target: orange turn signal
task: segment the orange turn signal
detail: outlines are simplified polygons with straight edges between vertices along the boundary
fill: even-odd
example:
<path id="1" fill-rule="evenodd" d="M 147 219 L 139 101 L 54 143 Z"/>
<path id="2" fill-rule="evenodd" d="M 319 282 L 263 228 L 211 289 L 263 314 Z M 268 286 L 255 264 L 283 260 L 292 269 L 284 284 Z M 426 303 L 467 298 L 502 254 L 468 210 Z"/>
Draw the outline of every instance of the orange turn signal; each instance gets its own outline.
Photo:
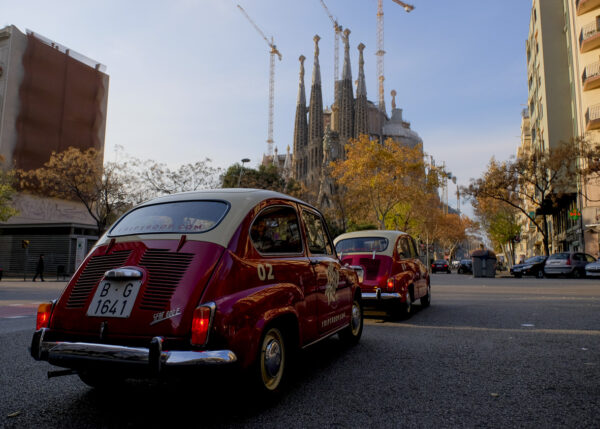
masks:
<path id="1" fill-rule="evenodd" d="M 47 328 L 49 325 L 50 318 L 52 310 L 52 302 L 43 303 L 38 306 L 36 324 L 36 330 L 43 328 Z"/>

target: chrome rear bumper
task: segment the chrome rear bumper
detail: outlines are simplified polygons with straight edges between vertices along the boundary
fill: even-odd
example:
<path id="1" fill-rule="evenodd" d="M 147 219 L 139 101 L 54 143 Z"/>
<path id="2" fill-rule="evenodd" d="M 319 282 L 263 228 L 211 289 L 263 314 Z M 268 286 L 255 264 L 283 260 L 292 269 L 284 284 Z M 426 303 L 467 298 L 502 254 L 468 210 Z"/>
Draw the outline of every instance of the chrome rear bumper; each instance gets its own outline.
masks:
<path id="1" fill-rule="evenodd" d="M 152 374 L 158 375 L 167 368 L 174 368 L 204 366 L 231 364 L 237 361 L 235 353 L 229 350 L 193 351 L 162 351 L 163 338 L 154 336 L 149 347 L 133 347 L 105 344 L 78 342 L 67 342 L 45 341 L 44 336 L 47 330 L 43 328 L 35 332 L 31 343 L 31 356 L 37 360 L 45 360 L 52 364 L 66 368 L 81 369 L 90 366 L 101 366 L 121 368 L 135 368 L 148 371 Z"/>
<path id="2" fill-rule="evenodd" d="M 381 292 L 381 288 L 377 288 L 375 292 L 364 292 L 361 294 L 362 300 L 369 301 L 378 301 L 396 299 L 402 299 L 402 294 L 395 292 L 388 293 L 390 292 Z"/>

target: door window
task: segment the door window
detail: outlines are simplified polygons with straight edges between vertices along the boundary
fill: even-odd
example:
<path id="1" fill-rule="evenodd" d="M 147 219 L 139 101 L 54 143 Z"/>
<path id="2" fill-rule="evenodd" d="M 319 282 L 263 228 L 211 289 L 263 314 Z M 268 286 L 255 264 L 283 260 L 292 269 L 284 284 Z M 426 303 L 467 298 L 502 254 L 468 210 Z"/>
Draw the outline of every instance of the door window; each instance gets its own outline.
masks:
<path id="1" fill-rule="evenodd" d="M 302 216 L 306 227 L 307 239 L 307 244 L 311 254 L 332 255 L 334 254 L 332 245 L 327 234 L 324 223 L 321 217 L 315 213 L 303 209 Z"/>
<path id="2" fill-rule="evenodd" d="M 397 244 L 397 254 L 399 259 L 406 259 L 411 257 L 411 251 L 408 242 L 407 238 L 405 236 L 401 236 L 398 241 Z"/>
<path id="3" fill-rule="evenodd" d="M 277 206 L 266 209 L 257 216 L 251 227 L 250 236 L 252 242 L 254 246 L 260 253 L 267 254 L 296 254 L 302 252 L 302 244 L 300 236 L 299 224 L 296 212 L 292 207 L 286 206 Z"/>

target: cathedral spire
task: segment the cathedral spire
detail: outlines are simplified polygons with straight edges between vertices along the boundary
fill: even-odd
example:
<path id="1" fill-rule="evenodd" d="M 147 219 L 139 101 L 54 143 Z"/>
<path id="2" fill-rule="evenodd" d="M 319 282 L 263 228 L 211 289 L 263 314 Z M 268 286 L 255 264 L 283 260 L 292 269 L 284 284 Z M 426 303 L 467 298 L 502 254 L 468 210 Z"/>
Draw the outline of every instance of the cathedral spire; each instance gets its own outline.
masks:
<path id="1" fill-rule="evenodd" d="M 349 45 L 349 40 L 350 30 L 346 28 L 343 33 L 344 49 L 344 60 L 341 87 L 341 96 L 339 109 L 340 121 L 340 137 L 343 142 L 345 142 L 354 136 L 354 104 L 353 89 L 350 62 Z"/>
<path id="2" fill-rule="evenodd" d="M 364 71 L 364 58 L 363 53 L 365 46 L 362 42 L 358 45 L 359 55 L 359 63 L 358 80 L 355 107 L 355 124 L 354 135 L 357 139 L 362 134 L 368 134 L 368 118 L 367 120 L 368 111 L 366 87 Z"/>
<path id="3" fill-rule="evenodd" d="M 293 147 L 294 152 L 293 163 L 293 174 L 296 179 L 300 178 L 303 174 L 304 166 L 306 162 L 306 149 L 308 145 L 308 134 L 307 111 L 305 91 L 304 78 L 305 73 L 304 66 L 305 57 L 302 54 L 299 58 L 300 65 L 298 94 L 295 121 Z"/>
<path id="4" fill-rule="evenodd" d="M 323 123 L 323 107 L 319 59 L 319 49 L 318 44 L 320 37 L 316 34 L 313 39 L 315 43 L 315 49 L 309 112 L 308 137 L 308 160 L 309 182 L 319 180 L 322 157 Z"/>

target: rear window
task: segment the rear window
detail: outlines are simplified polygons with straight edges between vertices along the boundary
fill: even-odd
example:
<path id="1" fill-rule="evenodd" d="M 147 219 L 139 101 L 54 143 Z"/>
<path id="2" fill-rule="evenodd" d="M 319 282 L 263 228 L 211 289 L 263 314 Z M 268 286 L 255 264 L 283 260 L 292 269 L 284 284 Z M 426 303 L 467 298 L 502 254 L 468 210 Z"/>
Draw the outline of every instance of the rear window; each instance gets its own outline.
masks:
<path id="1" fill-rule="evenodd" d="M 438 264 L 445 264 L 448 262 L 445 260 L 436 260 L 435 263 Z"/>
<path id="2" fill-rule="evenodd" d="M 108 235 L 113 236 L 120 236 L 138 234 L 189 233 L 201 233 L 212 229 L 221 222 L 230 207 L 227 203 L 220 201 L 183 201 L 145 206 L 135 209 L 124 216 L 112 229 Z"/>
<path id="3" fill-rule="evenodd" d="M 388 246 L 388 239 L 381 237 L 357 237 L 355 238 L 351 238 L 340 240 L 336 245 L 336 249 L 337 253 L 346 253 L 369 252 L 381 252 L 386 250 Z"/>
<path id="4" fill-rule="evenodd" d="M 550 256 L 549 257 L 548 259 L 565 259 L 563 260 L 569 259 L 569 253 L 563 252 L 565 253 L 557 253 Z"/>

